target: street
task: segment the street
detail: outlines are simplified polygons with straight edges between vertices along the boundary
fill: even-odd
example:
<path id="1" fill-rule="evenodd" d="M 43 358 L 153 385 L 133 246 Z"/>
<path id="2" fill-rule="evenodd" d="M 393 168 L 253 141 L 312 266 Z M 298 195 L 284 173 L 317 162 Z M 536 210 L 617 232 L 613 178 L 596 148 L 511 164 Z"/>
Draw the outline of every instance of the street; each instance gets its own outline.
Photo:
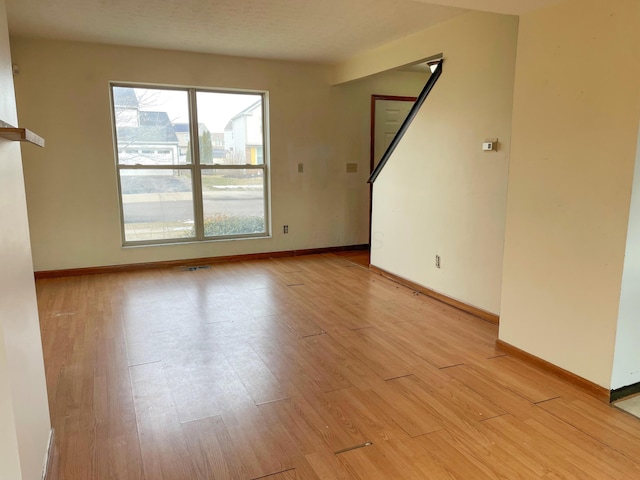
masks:
<path id="1" fill-rule="evenodd" d="M 123 204 L 125 224 L 130 223 L 169 222 L 182 222 L 194 219 L 193 206 L 190 193 L 171 193 L 169 194 L 147 194 L 125 195 Z M 264 218 L 264 199 L 262 190 L 254 191 L 237 191 L 226 190 L 206 192 L 204 199 L 204 215 L 208 217 L 220 214 L 227 215 L 259 216 Z"/>

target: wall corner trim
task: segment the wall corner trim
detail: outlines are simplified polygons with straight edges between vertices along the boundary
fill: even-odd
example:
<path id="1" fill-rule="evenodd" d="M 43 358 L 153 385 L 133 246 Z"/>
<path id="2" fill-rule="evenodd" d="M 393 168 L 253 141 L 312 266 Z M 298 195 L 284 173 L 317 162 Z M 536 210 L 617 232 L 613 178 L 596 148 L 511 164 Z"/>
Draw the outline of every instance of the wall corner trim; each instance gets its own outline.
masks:
<path id="1" fill-rule="evenodd" d="M 530 364 L 554 375 L 583 390 L 587 393 L 599 400 L 606 403 L 610 403 L 610 391 L 606 388 L 601 386 L 575 374 L 514 346 L 499 339 L 496 342 L 496 347 L 509 355 L 522 360 Z"/>

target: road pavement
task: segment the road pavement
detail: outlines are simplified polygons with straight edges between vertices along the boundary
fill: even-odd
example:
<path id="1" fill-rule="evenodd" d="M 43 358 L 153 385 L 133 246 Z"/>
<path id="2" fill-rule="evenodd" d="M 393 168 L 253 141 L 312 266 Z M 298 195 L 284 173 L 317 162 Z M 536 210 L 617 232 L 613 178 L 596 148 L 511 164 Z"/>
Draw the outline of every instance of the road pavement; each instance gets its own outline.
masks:
<path id="1" fill-rule="evenodd" d="M 163 221 L 168 222 L 180 222 L 194 219 L 194 215 L 191 194 L 187 192 L 177 193 L 147 194 L 124 195 L 123 204 L 125 223 L 142 223 Z M 256 191 L 222 190 L 206 192 L 203 199 L 205 217 L 221 214 L 228 215 L 264 216 L 264 199 L 262 190 Z"/>

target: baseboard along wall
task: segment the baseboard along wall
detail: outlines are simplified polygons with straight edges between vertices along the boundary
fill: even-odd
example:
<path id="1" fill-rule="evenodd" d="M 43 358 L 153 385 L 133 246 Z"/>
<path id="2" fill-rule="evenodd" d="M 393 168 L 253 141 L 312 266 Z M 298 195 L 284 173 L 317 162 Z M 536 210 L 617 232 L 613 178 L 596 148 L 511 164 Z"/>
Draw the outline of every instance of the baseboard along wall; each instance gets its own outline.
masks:
<path id="1" fill-rule="evenodd" d="M 601 386 L 536 356 L 518 348 L 508 343 L 498 339 L 495 344 L 499 349 L 512 356 L 520 359 L 552 374 L 566 381 L 583 390 L 598 399 L 606 403 L 610 403 L 610 391 L 606 388 Z"/>
<path id="2" fill-rule="evenodd" d="M 495 324 L 499 324 L 499 316 L 492 313 L 457 300 L 401 277 L 373 265 L 368 268 L 372 271 L 393 281 L 425 295 L 431 297 L 465 312 L 480 318 L 484 320 Z"/>
<path id="3" fill-rule="evenodd" d="M 367 243 L 357 245 L 308 249 L 246 254 L 227 256 L 207 257 L 154 262 L 90 267 L 69 269 L 37 271 L 34 274 L 36 279 L 58 278 L 72 276 L 89 275 L 105 273 L 114 273 L 150 269 L 193 266 L 194 267 L 219 263 L 267 259 L 272 258 L 282 258 L 306 255 L 329 253 L 334 253 L 358 250 L 366 250 L 370 247 Z"/>

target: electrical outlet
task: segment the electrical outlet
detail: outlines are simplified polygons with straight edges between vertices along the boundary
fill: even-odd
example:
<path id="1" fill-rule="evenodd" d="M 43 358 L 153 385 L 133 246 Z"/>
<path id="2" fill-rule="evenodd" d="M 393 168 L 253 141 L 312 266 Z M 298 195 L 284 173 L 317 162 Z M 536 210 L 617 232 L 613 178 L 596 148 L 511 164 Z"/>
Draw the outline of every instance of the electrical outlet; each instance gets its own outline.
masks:
<path id="1" fill-rule="evenodd" d="M 283 232 L 284 234 L 288 234 L 289 229 L 288 225 L 284 225 L 283 228 Z"/>
<path id="2" fill-rule="evenodd" d="M 304 164 L 302 163 L 298 163 L 297 165 L 297 169 L 298 173 L 303 173 L 304 171 Z"/>
<path id="3" fill-rule="evenodd" d="M 436 268 L 441 268 L 441 259 L 439 255 L 436 255 L 435 258 L 435 264 Z"/>

